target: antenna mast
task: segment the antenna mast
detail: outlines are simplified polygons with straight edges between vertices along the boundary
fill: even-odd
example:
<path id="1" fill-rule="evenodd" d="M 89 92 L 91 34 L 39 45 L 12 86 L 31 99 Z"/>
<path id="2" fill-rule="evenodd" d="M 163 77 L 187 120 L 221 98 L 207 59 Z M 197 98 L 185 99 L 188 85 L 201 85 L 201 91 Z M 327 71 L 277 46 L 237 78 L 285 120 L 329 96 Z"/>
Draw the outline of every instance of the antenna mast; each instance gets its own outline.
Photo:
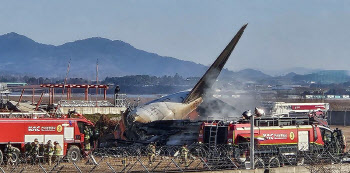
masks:
<path id="1" fill-rule="evenodd" d="M 61 101 L 62 99 L 62 98 L 64 94 L 65 88 L 66 83 L 67 85 L 67 80 L 70 69 L 70 65 L 71 59 L 70 57 L 68 64 L 66 75 L 64 81 L 64 83 L 62 92 Z"/>
<path id="2" fill-rule="evenodd" d="M 98 83 L 99 85 L 98 78 L 98 60 L 97 58 L 96 67 L 96 107 L 98 107 L 98 98 L 97 100 L 98 94 Z"/>

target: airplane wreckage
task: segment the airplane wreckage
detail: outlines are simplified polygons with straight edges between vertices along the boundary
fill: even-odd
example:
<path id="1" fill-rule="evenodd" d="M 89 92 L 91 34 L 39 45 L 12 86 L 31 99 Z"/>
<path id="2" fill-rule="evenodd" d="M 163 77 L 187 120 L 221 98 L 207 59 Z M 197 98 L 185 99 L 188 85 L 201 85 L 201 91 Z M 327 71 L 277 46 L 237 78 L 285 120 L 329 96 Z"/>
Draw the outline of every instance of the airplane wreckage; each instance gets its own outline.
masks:
<path id="1" fill-rule="evenodd" d="M 218 77 L 228 59 L 241 37 L 248 24 L 244 24 L 241 28 L 202 77 L 192 90 L 184 91 L 159 98 L 143 105 L 132 109 L 130 108 L 125 111 L 120 122 L 119 123 L 115 137 L 118 144 L 127 143 L 145 143 L 156 142 L 165 145 L 181 145 L 185 143 L 190 144 L 197 141 L 199 128 L 202 121 L 199 121 L 202 115 L 191 118 L 192 114 L 197 115 L 200 110 L 205 111 L 207 105 L 213 105 L 219 107 L 224 106 L 234 110 L 234 108 L 219 100 L 212 101 L 212 98 L 207 102 L 204 96 L 207 90 L 211 88 Z"/>

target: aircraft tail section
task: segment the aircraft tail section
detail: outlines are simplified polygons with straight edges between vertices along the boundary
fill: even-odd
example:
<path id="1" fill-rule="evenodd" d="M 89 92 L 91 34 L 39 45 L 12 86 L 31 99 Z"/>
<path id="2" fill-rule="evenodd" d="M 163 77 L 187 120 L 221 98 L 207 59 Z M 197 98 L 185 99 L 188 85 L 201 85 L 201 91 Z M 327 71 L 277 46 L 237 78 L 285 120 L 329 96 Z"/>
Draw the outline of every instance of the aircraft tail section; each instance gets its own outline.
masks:
<path id="1" fill-rule="evenodd" d="M 214 62 L 206 72 L 195 86 L 187 96 L 184 100 L 183 103 L 188 103 L 192 101 L 197 99 L 202 96 L 206 89 L 210 88 L 216 80 L 223 68 L 228 59 L 235 47 L 242 35 L 244 31 L 248 24 L 244 24 L 241 28 L 230 42 Z"/>

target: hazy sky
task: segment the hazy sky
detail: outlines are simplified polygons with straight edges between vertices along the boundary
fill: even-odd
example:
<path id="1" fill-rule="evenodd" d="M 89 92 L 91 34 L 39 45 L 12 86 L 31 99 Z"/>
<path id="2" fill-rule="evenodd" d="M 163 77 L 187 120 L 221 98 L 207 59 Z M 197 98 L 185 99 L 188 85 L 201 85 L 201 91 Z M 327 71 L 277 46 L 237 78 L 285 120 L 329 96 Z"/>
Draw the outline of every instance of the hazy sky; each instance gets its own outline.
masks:
<path id="1" fill-rule="evenodd" d="M 0 34 L 15 32 L 25 35 L 41 43 L 57 45 L 76 40 L 96 36 L 128 42 L 136 48 L 166 56 L 171 56 L 179 59 L 188 60 L 207 65 L 211 64 L 234 35 L 243 24 L 250 23 L 227 64 L 226 67 L 234 71 L 246 68 L 255 68 L 267 72 L 297 67 L 350 70 L 350 1 L 334 1 L 276 0 L 272 1 L 264 0 L 234 1 L 178 0 L 124 1 L 112 0 L 108 1 L 46 0 L 4 1 L 0 0 Z"/>

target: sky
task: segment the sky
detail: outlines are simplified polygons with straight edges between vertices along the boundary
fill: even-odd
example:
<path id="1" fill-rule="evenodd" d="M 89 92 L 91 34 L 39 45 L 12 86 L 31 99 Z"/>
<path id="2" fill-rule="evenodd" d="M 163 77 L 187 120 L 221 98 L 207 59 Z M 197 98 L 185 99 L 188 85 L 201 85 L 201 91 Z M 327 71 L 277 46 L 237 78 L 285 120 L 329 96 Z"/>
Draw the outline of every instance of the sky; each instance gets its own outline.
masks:
<path id="1" fill-rule="evenodd" d="M 139 49 L 184 60 L 192 61 L 206 65 L 210 65 L 236 33 L 243 24 L 249 23 L 245 32 L 235 49 L 225 67 L 231 70 L 236 71 L 247 68 L 258 69 L 270 74 L 277 74 L 298 67 L 315 69 L 350 70 L 350 1 L 320 0 L 263 0 L 217 0 L 213 1 L 205 0 L 153 0 L 149 1 L 141 0 L 136 1 L 132 0 L 125 1 L 113 0 L 94 1 L 88 0 L 28 0 L 22 1 L 0 0 L 0 34 L 15 32 L 26 36 L 40 43 L 58 45 L 77 40 L 93 37 L 102 37 L 114 40 L 121 40 L 130 44 Z"/>

